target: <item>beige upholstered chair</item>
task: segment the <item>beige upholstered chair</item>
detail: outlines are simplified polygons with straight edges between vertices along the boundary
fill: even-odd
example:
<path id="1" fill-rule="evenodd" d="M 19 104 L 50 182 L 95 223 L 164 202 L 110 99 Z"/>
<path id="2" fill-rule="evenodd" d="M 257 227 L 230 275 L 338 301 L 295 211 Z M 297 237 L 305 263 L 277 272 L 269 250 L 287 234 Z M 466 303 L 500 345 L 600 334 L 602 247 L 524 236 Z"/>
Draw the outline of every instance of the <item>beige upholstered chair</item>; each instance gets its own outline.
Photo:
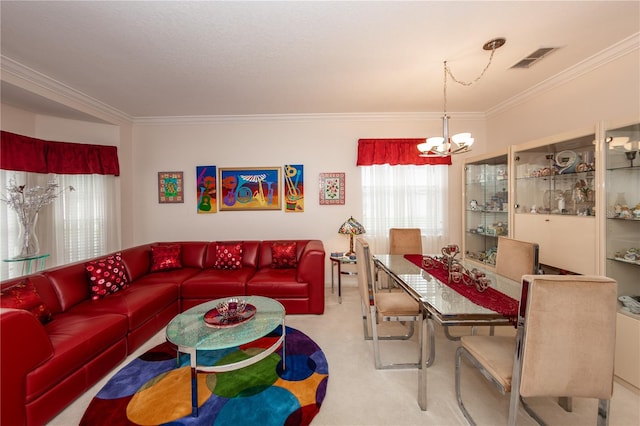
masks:
<path id="1" fill-rule="evenodd" d="M 505 237 L 499 237 L 498 241 L 496 261 L 496 273 L 519 283 L 523 275 L 538 273 L 539 263 L 538 258 L 539 248 L 539 244 L 516 240 Z"/>
<path id="2" fill-rule="evenodd" d="M 455 382 L 458 405 L 469 422 L 475 424 L 462 401 L 460 390 L 460 362 L 463 355 L 503 394 L 511 392 L 509 412 L 509 425 L 516 425 L 519 403 L 541 425 L 541 420 L 523 400 L 528 397 L 579 397 L 599 399 L 598 412 L 598 425 L 608 425 L 609 401 L 612 395 L 617 301 L 617 284 L 615 280 L 601 276 L 535 275 L 524 275 L 522 279 L 522 293 L 516 338 L 499 336 L 465 336 L 461 338 L 461 346 L 457 349 L 455 361 Z"/>
<path id="3" fill-rule="evenodd" d="M 375 364 L 377 369 L 403 368 L 417 368 L 420 364 L 420 341 L 416 348 L 418 355 L 418 363 L 411 363 L 382 364 L 380 353 L 379 340 L 408 340 L 414 333 L 416 321 L 421 327 L 421 316 L 418 302 L 403 291 L 386 292 L 376 292 L 374 282 L 374 265 L 367 241 L 362 237 L 358 237 L 356 241 L 357 275 L 359 289 L 361 296 L 364 333 L 365 340 L 373 340 Z M 385 321 L 395 321 L 408 324 L 407 334 L 395 336 L 379 336 L 378 331 L 378 320 Z M 422 333 L 418 333 L 419 339 Z M 371 327 L 371 334 L 368 333 Z"/>
<path id="4" fill-rule="evenodd" d="M 422 254 L 422 238 L 420 228 L 391 228 L 389 231 L 389 254 Z"/>
<path id="5" fill-rule="evenodd" d="M 389 228 L 389 254 L 393 255 L 416 254 L 422 254 L 422 239 L 421 230 L 418 228 Z M 387 276 L 383 277 L 377 276 L 377 282 L 378 288 L 393 288 L 396 284 Z"/>

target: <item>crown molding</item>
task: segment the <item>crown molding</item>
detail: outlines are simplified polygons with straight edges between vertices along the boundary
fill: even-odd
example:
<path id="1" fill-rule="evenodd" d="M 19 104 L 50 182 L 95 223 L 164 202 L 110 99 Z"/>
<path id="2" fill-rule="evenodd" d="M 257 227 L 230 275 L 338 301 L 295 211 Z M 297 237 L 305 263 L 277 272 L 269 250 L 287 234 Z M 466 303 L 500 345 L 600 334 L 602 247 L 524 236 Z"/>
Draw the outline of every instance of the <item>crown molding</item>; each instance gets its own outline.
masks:
<path id="1" fill-rule="evenodd" d="M 139 117 L 134 119 L 134 125 L 174 125 L 178 124 L 189 125 L 216 123 L 251 122 L 268 121 L 291 122 L 337 121 L 348 121 L 352 122 L 363 121 L 368 122 L 417 120 L 418 121 L 442 119 L 442 112 L 405 112 L 393 113 L 377 112 L 375 113 L 328 113 L 306 114 L 270 114 L 191 116 L 155 117 Z M 453 113 L 456 119 L 472 120 L 485 119 L 485 113 L 474 112 Z"/>
<path id="2" fill-rule="evenodd" d="M 77 90 L 67 85 L 49 77 L 10 58 L 4 55 L 0 55 L 0 70 L 2 74 L 1 79 L 29 91 L 83 112 L 114 123 L 132 123 L 133 117 Z"/>
<path id="3" fill-rule="evenodd" d="M 322 120 L 355 121 L 386 121 L 425 120 L 442 118 L 440 112 L 365 113 L 276 114 L 193 116 L 134 117 L 125 113 L 22 64 L 4 55 L 0 55 L 0 63 L 1 79 L 66 105 L 110 122 L 143 125 L 203 124 L 210 123 L 271 121 L 290 122 L 309 122 Z M 483 112 L 460 112 L 452 113 L 456 120 L 472 120 L 483 119 L 500 113 L 525 102 L 532 98 L 568 82 L 609 63 L 640 48 L 640 31 L 587 59 Z"/>
<path id="4" fill-rule="evenodd" d="M 636 50 L 640 49 L 640 32 L 632 35 L 563 71 L 556 75 L 520 93 L 493 107 L 486 111 L 487 118 L 505 111 L 523 103 L 541 94 L 571 81 L 585 74 L 595 70 L 611 62 Z"/>

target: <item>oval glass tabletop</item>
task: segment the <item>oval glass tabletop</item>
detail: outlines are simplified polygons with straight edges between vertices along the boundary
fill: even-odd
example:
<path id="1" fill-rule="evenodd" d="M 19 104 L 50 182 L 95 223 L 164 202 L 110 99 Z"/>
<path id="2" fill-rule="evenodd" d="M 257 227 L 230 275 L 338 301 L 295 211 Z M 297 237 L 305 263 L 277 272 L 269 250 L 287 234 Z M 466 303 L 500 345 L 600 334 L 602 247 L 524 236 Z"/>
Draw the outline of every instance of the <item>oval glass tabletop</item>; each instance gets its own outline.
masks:
<path id="1" fill-rule="evenodd" d="M 204 320 L 205 314 L 222 302 L 229 300 L 229 298 L 216 299 L 196 306 L 176 316 L 169 324 L 166 330 L 167 340 L 182 348 L 193 348 L 197 350 L 216 350 L 229 348 L 252 342 L 268 334 L 284 322 L 285 309 L 277 300 L 259 296 L 237 296 L 256 308 L 256 313 L 251 319 L 235 327 L 225 328 L 214 328 L 207 326 Z"/>

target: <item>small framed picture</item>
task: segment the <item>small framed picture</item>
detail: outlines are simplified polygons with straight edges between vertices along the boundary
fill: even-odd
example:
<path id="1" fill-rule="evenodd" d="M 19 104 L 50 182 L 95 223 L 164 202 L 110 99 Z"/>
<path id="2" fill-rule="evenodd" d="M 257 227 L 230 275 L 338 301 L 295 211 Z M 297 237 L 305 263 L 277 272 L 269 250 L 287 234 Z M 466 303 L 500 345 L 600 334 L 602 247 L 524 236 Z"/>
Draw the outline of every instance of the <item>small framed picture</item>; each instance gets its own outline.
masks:
<path id="1" fill-rule="evenodd" d="M 159 203 L 184 203 L 184 197 L 183 172 L 158 172 L 158 199 Z"/>
<path id="2" fill-rule="evenodd" d="M 319 203 L 322 205 L 345 205 L 345 173 L 320 173 L 319 184 Z"/>

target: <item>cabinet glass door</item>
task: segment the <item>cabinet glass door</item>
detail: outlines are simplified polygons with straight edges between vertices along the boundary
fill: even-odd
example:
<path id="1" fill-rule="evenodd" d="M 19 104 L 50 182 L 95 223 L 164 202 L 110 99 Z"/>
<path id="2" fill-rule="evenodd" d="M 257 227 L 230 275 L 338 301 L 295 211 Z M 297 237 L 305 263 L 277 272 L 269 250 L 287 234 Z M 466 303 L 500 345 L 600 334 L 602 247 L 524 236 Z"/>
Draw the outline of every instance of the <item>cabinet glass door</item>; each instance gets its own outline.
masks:
<path id="1" fill-rule="evenodd" d="M 629 126 L 607 131 L 604 147 L 606 159 L 606 257 L 606 275 L 617 280 L 619 294 L 634 297 L 640 297 L 640 229 L 640 159 L 639 155 L 640 133 L 640 124 Z M 629 313 L 623 304 L 620 312 Z"/>
<path id="2" fill-rule="evenodd" d="M 465 166 L 465 203 L 464 207 L 465 215 L 465 225 L 464 246 L 465 258 L 478 261 L 488 265 L 495 265 L 495 256 L 497 248 L 497 237 L 508 235 L 508 208 L 509 204 L 508 193 L 508 156 L 504 154 L 475 161 L 470 159 Z"/>
<path id="3" fill-rule="evenodd" d="M 549 145 L 542 146 L 527 150 L 516 152 L 514 156 L 516 179 L 515 192 L 515 214 L 550 214 L 584 216 L 595 216 L 595 134 L 582 137 Z"/>

